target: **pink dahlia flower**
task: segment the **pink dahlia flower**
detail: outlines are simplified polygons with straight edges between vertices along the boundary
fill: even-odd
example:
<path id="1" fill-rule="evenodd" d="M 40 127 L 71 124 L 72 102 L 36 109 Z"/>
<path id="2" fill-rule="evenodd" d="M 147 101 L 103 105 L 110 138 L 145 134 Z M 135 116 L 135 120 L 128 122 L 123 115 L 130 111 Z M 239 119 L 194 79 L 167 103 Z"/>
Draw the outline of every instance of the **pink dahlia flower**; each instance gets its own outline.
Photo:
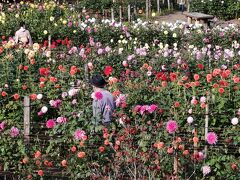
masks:
<path id="1" fill-rule="evenodd" d="M 46 123 L 46 127 L 50 129 L 54 128 L 55 124 L 55 121 L 53 119 L 49 119 Z"/>
<path id="2" fill-rule="evenodd" d="M 58 121 L 56 122 L 62 124 L 67 122 L 67 118 L 63 117 L 58 117 L 56 121 Z"/>
<path id="3" fill-rule="evenodd" d="M 210 173 L 211 171 L 211 170 L 210 166 L 206 165 L 202 167 L 202 171 L 204 175 L 204 176 Z"/>
<path id="4" fill-rule="evenodd" d="M 71 103 L 72 105 L 76 105 L 77 104 L 77 100 L 75 99 L 73 99 Z"/>
<path id="5" fill-rule="evenodd" d="M 38 111 L 38 116 L 43 116 L 44 114 L 41 110 L 39 113 Z"/>
<path id="6" fill-rule="evenodd" d="M 209 145 L 210 144 L 213 145 L 211 144 L 216 144 L 218 138 L 216 134 L 213 132 L 209 132 L 207 135 L 207 139 L 206 139 Z"/>
<path id="7" fill-rule="evenodd" d="M 141 108 L 141 105 L 137 105 L 135 106 L 133 111 L 135 112 L 139 112 Z"/>
<path id="8" fill-rule="evenodd" d="M 17 137 L 19 134 L 19 129 L 15 127 L 12 127 L 10 131 L 11 138 L 12 137 Z"/>
<path id="9" fill-rule="evenodd" d="M 63 92 L 62 94 L 62 98 L 65 98 L 69 95 L 68 94 L 67 92 Z"/>
<path id="10" fill-rule="evenodd" d="M 4 121 L 0 123 L 0 132 L 4 130 L 5 126 L 5 122 Z"/>
<path id="11" fill-rule="evenodd" d="M 77 129 L 74 134 L 75 139 L 78 140 L 83 140 L 85 137 L 86 136 L 85 131 L 78 129 Z"/>
<path id="12" fill-rule="evenodd" d="M 59 108 L 61 106 L 62 102 L 60 99 L 58 99 L 54 101 L 52 106 L 55 108 Z"/>
<path id="13" fill-rule="evenodd" d="M 103 54 L 104 50 L 101 48 L 99 48 L 97 52 L 99 56 L 100 55 Z"/>
<path id="14" fill-rule="evenodd" d="M 168 133 L 172 134 L 173 133 L 177 130 L 178 126 L 177 122 L 173 120 L 169 120 L 166 125 L 166 129 L 168 132 Z"/>
<path id="15" fill-rule="evenodd" d="M 148 108 L 148 106 L 147 105 L 143 105 L 142 107 L 141 105 L 140 114 L 143 115 L 144 113 Z"/>
<path id="16" fill-rule="evenodd" d="M 126 103 L 126 95 L 122 94 L 121 94 L 117 97 L 116 102 L 116 106 L 118 107 L 122 104 Z"/>
<path id="17" fill-rule="evenodd" d="M 154 104 L 153 104 L 149 106 L 148 111 L 149 113 L 153 113 L 157 108 L 158 106 Z"/>

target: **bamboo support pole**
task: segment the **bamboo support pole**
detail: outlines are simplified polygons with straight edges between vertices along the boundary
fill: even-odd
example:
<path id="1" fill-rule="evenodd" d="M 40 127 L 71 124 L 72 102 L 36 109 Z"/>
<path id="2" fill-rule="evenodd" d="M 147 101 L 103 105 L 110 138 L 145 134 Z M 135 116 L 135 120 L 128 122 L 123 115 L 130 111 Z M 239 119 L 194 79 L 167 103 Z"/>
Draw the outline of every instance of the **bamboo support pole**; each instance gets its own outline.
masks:
<path id="1" fill-rule="evenodd" d="M 114 20 L 114 7 L 112 7 L 111 8 L 111 18 L 113 22 Z M 114 6 L 114 5 L 116 1 L 117 0 L 113 0 L 113 6 Z"/>
<path id="2" fill-rule="evenodd" d="M 174 166 L 173 169 L 174 167 L 174 171 L 173 175 L 176 176 L 178 172 L 178 162 L 177 149 L 177 142 L 175 142 L 174 145 L 174 154 L 175 152 L 174 161 Z"/>
<path id="3" fill-rule="evenodd" d="M 157 11 L 159 15 L 160 12 L 160 0 L 157 0 Z"/>
<path id="4" fill-rule="evenodd" d="M 114 21 L 114 10 L 115 9 L 111 8 L 111 20 Z"/>
<path id="5" fill-rule="evenodd" d="M 149 17 L 149 8 L 148 3 L 149 5 L 149 0 L 146 0 L 146 19 L 150 18 Z"/>
<path id="6" fill-rule="evenodd" d="M 29 96 L 24 96 L 24 135 L 25 143 L 28 144 L 30 139 L 29 137 L 30 133 L 30 100 Z"/>
<path id="7" fill-rule="evenodd" d="M 128 5 L 128 22 L 131 22 L 131 5 Z"/>
<path id="8" fill-rule="evenodd" d="M 150 12 L 148 12 L 151 17 L 151 11 L 152 13 L 151 6 L 151 0 L 148 0 L 148 11 Z"/>
<path id="9" fill-rule="evenodd" d="M 167 1 L 168 5 L 168 10 L 172 9 L 171 8 L 170 0 Z"/>
<path id="10" fill-rule="evenodd" d="M 198 142 L 196 141 L 194 141 L 194 146 L 193 144 L 194 148 L 194 153 L 195 155 L 198 151 L 197 150 Z M 194 125 L 194 131 L 193 129 L 194 137 L 198 138 L 196 137 L 198 137 L 197 132 L 196 125 Z"/>
<path id="11" fill-rule="evenodd" d="M 120 22 L 122 22 L 122 6 L 119 6 L 119 10 Z"/>
<path id="12" fill-rule="evenodd" d="M 88 66 L 87 64 L 84 65 L 84 71 L 85 69 L 84 73 L 85 79 L 88 83 L 90 79 L 90 76 Z"/>
<path id="13" fill-rule="evenodd" d="M 50 51 L 51 43 L 51 35 L 49 35 L 48 38 L 48 48 Z"/>
<path id="14" fill-rule="evenodd" d="M 207 138 L 208 131 L 209 117 L 209 105 L 210 95 L 208 92 L 207 99 L 206 109 L 205 113 L 206 111 L 205 122 L 205 141 Z M 205 150 L 204 148 L 205 154 L 205 158 L 207 155 L 207 145 L 205 145 Z"/>

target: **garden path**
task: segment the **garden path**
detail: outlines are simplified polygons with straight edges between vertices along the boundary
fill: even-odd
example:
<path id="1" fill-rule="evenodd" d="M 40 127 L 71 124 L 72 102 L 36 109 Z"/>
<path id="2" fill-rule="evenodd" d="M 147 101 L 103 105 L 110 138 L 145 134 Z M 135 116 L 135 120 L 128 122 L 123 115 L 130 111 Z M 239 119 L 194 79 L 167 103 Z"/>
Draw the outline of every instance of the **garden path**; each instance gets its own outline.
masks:
<path id="1" fill-rule="evenodd" d="M 159 16 L 153 19 L 160 22 L 166 21 L 164 22 L 169 22 L 173 23 L 177 21 L 177 20 L 179 21 L 183 21 L 187 22 L 187 20 L 186 16 L 182 14 L 183 13 L 178 11 L 176 12 L 175 12 L 171 14 L 160 16 Z"/>

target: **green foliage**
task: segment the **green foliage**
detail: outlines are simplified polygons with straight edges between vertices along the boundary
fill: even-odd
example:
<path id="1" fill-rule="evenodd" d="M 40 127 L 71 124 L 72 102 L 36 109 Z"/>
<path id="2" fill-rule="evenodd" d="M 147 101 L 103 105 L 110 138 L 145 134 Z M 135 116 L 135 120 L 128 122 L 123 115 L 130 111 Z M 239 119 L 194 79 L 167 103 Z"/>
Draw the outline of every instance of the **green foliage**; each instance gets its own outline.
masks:
<path id="1" fill-rule="evenodd" d="M 206 179 L 220 179 L 224 176 L 228 179 L 239 179 L 239 124 L 233 125 L 230 120 L 234 117 L 239 117 L 240 98 L 239 69 L 239 42 L 240 36 L 237 28 L 230 26 L 226 29 L 216 28 L 205 32 L 201 27 L 190 26 L 185 28 L 183 24 L 164 24 L 158 26 L 138 21 L 136 23 L 114 26 L 109 22 L 96 22 L 82 21 L 82 26 L 67 26 L 68 22 L 78 21 L 78 15 L 66 8 L 46 4 L 47 9 L 43 13 L 31 7 L 17 13 L 32 12 L 32 15 L 23 15 L 18 19 L 14 19 L 16 12 L 5 12 L 8 21 L 0 27 L 4 36 L 14 33 L 12 28 L 23 19 L 27 22 L 35 43 L 32 47 L 16 47 L 6 37 L 1 37 L 0 54 L 0 123 L 4 122 L 6 126 L 0 129 L 0 170 L 17 172 L 21 179 L 26 179 L 27 175 L 32 175 L 34 179 L 48 179 L 50 170 L 60 170 L 60 175 L 74 179 L 102 179 L 106 178 L 115 179 L 166 179 L 173 175 L 173 163 L 174 157 L 178 157 L 179 167 L 178 175 L 179 179 L 185 179 L 190 177 Z M 114 121 L 108 129 L 93 122 L 97 120 L 92 115 L 92 88 L 88 83 L 88 77 L 97 72 L 103 75 L 105 67 L 110 65 L 113 69 L 110 75 L 105 75 L 105 79 L 109 82 L 107 88 L 118 99 L 120 94 L 127 96 L 125 102 L 118 106 L 114 115 Z M 30 145 L 24 144 L 23 105 L 24 96 L 31 96 L 31 140 Z M 209 119 L 209 131 L 217 133 L 218 139 L 215 146 L 208 144 L 205 139 L 205 119 L 207 115 Z M 49 49 L 38 44 L 48 37 L 42 33 L 46 29 L 52 36 L 52 45 Z M 171 119 L 175 120 L 178 125 L 177 131 L 170 135 L 166 130 L 166 124 Z M 76 140 L 73 135 L 77 129 L 84 131 L 87 135 L 86 139 Z M 141 113 L 134 110 L 137 105 L 148 107 L 154 104 L 158 108 L 152 112 L 143 108 Z M 202 176 L 202 165 L 209 165 L 211 169 L 210 175 Z M 14 125 L 20 130 L 20 135 L 11 138 L 11 129 Z M 46 126 L 49 119 L 54 119 L 55 126 L 51 128 Z M 39 113 L 44 105 L 49 108 L 43 116 Z M 56 100 L 60 100 L 61 104 L 58 108 L 50 104 Z M 57 122 L 58 117 L 68 118 L 66 123 Z M 74 88 L 78 89 L 76 95 L 71 95 L 70 90 Z M 48 68 L 49 74 L 41 73 L 41 68 Z M 193 136 L 198 137 L 199 141 L 194 147 Z M 186 123 L 189 116 L 193 117 L 193 123 Z M 39 170 L 44 170 L 43 178 L 38 174 Z M 208 157 L 199 157 L 199 151 Z M 43 17 L 41 23 L 35 18 Z M 208 104 L 210 112 L 205 111 Z M 208 80 L 208 75 L 212 75 L 212 79 Z M 50 22 L 51 15 L 55 20 Z M 220 92 L 220 88 L 224 88 L 224 92 Z M 55 27 L 55 22 L 60 25 Z M 209 96 L 209 100 L 203 100 Z M 68 18 L 67 23 L 63 23 Z"/>
<path id="2" fill-rule="evenodd" d="M 191 11 L 198 12 L 200 12 L 210 14 L 218 17 L 222 19 L 227 20 L 231 19 L 238 18 L 240 17 L 240 1 L 236 0 L 222 0 L 224 1 L 216 0 L 201 0 L 203 1 L 197 0 L 192 0 L 190 5 Z"/>

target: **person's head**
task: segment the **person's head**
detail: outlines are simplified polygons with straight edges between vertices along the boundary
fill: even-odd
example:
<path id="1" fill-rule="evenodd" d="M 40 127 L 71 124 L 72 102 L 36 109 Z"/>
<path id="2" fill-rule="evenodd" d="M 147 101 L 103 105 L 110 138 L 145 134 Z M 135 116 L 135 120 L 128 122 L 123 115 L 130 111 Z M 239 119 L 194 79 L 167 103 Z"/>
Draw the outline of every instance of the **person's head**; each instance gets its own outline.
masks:
<path id="1" fill-rule="evenodd" d="M 25 22 L 21 21 L 20 23 L 20 27 L 24 27 L 24 29 L 26 25 Z"/>
<path id="2" fill-rule="evenodd" d="M 101 75 L 97 74 L 95 75 L 93 75 L 90 80 L 90 84 L 94 87 L 99 88 L 104 88 L 104 87 L 107 83 Z"/>

